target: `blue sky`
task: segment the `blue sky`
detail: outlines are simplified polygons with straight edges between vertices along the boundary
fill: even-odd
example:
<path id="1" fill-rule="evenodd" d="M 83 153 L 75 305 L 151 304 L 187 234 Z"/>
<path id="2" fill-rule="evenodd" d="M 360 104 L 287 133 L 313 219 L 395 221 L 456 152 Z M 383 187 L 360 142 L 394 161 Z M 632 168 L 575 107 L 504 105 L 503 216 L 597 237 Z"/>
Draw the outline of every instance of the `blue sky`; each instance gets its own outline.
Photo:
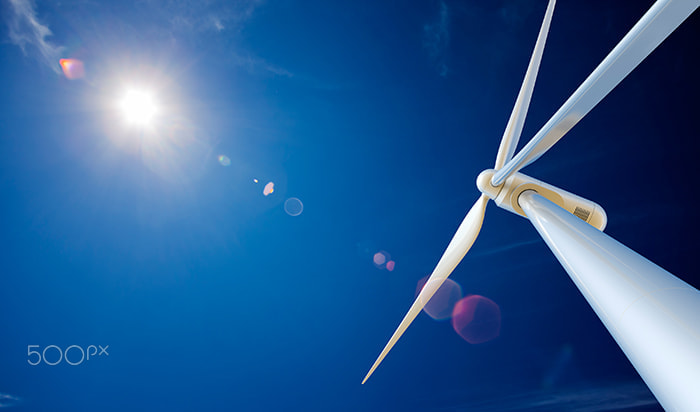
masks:
<path id="1" fill-rule="evenodd" d="M 228 2 L 152 1 L 58 2 L 3 0 L 0 82 L 0 312 L 3 318 L 0 345 L 0 410 L 378 410 L 624 410 L 651 411 L 661 408 L 528 221 L 492 206 L 487 211 L 482 234 L 452 277 L 466 294 L 483 295 L 500 305 L 501 335 L 483 345 L 466 343 L 449 325 L 421 314 L 365 386 L 359 383 L 412 301 L 418 280 L 429 274 L 478 193 L 474 181 L 480 171 L 491 166 L 539 29 L 546 2 L 521 0 L 392 2 L 254 1 Z M 700 21 L 697 11 L 552 150 L 522 172 L 602 204 L 609 217 L 606 232 L 697 288 L 700 284 L 694 258 L 700 229 L 692 177 L 698 172 L 696 157 Z M 522 141 L 530 138 L 653 2 L 562 2 L 557 5 Z M 108 354 L 77 365 L 28 364 L 28 347 L 108 345 Z M 160 106 L 154 127 L 129 126 L 116 104 L 130 87 L 150 91 Z M 58 65 L 61 58 L 82 61 L 85 75 L 69 80 Z M 396 264 L 393 271 L 373 265 L 373 254 L 385 250 Z M 303 202 L 303 213 L 292 217 L 283 206 L 290 197 Z M 262 189 L 269 181 L 276 189 L 266 197 Z"/>

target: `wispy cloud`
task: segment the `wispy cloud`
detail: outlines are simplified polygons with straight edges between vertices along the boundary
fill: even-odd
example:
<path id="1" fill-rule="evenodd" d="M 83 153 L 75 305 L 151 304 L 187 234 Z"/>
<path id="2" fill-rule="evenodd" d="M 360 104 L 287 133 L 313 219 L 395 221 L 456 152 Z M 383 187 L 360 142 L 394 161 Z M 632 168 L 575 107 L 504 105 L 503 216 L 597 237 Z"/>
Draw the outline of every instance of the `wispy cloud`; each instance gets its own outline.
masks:
<path id="1" fill-rule="evenodd" d="M 224 30 L 225 28 L 224 24 L 222 23 L 221 19 L 215 16 L 211 16 L 211 21 L 216 31 L 220 32 Z"/>
<path id="2" fill-rule="evenodd" d="M 530 406 L 539 410 L 551 410 L 555 407 L 569 411 L 581 411 L 596 412 L 621 410 L 658 404 L 656 400 L 647 388 L 643 384 L 630 383 L 602 387 L 585 389 L 549 394 L 540 398 L 535 397 L 530 400 Z"/>
<path id="3" fill-rule="evenodd" d="M 439 12 L 436 19 L 432 23 L 424 25 L 423 30 L 423 42 L 424 46 L 428 52 L 430 58 L 437 67 L 438 73 L 443 77 L 447 76 L 449 69 L 448 70 L 446 51 L 450 41 L 449 30 L 449 10 L 446 3 L 442 1 L 439 4 Z"/>
<path id="4" fill-rule="evenodd" d="M 489 249 L 481 252 L 471 254 L 471 258 L 491 256 L 495 254 L 501 254 L 511 250 L 535 244 L 538 244 L 543 242 L 541 238 L 536 238 L 509 244 L 499 247 Z"/>
<path id="5" fill-rule="evenodd" d="M 450 406 L 440 410 L 447 411 L 467 410 L 485 412 L 505 412 L 546 411 L 597 412 L 623 410 L 658 405 L 657 401 L 645 385 L 641 382 L 619 382 L 592 387 L 583 387 L 560 390 L 543 390 L 498 397 L 493 400 Z"/>
<path id="6" fill-rule="evenodd" d="M 523 24 L 535 10 L 538 10 L 540 6 L 538 3 L 527 0 L 513 0 L 515 1 L 506 2 L 499 10 L 500 16 L 508 26 L 514 26 Z"/>
<path id="7" fill-rule="evenodd" d="M 268 73 L 276 76 L 289 77 L 293 77 L 293 74 L 284 68 L 274 65 L 261 58 L 255 57 L 251 55 L 233 54 L 233 60 L 236 65 L 243 67 L 253 74 L 260 73 Z"/>
<path id="8" fill-rule="evenodd" d="M 170 26 L 168 32 L 191 34 L 213 33 L 217 36 L 219 33 L 228 34 L 242 30 L 249 21 L 254 18 L 254 12 L 263 5 L 264 0 L 244 0 L 233 2 L 214 0 L 202 2 L 194 2 L 190 0 L 169 0 L 160 12 L 166 14 Z M 231 37 L 227 37 L 228 56 L 233 64 L 244 68 L 253 74 L 271 74 L 275 76 L 292 77 L 292 73 L 285 69 L 269 62 L 251 52 L 238 50 L 231 51 Z M 161 7 L 154 3 L 154 7 Z"/>
<path id="9" fill-rule="evenodd" d="M 93 23 L 75 28 L 79 37 L 86 39 L 100 39 L 119 38 L 121 42 L 125 39 L 148 39 L 173 45 L 181 43 L 193 45 L 206 44 L 206 48 L 219 47 L 225 48 L 222 55 L 227 56 L 230 62 L 255 74 L 292 77 L 292 73 L 243 48 L 236 45 L 236 37 L 231 34 L 242 30 L 254 17 L 255 11 L 264 4 L 264 0 L 242 0 L 234 2 L 219 0 L 196 1 L 190 0 L 167 0 L 163 1 L 139 0 L 133 3 L 133 8 L 149 18 L 127 23 L 124 16 L 109 4 L 96 4 L 93 9 L 99 9 L 102 14 L 88 15 L 82 8 L 67 6 L 63 9 L 71 12 L 74 20 L 87 21 Z M 3 10 L 8 28 L 9 40 L 22 49 L 23 53 L 36 59 L 45 64 L 57 73 L 62 72 L 58 63 L 64 49 L 56 40 L 52 41 L 52 32 L 33 0 L 8 0 L 7 13 Z M 102 24 L 97 15 L 109 15 L 110 24 Z M 109 27 L 108 31 L 104 31 L 102 27 Z M 118 28 L 118 33 L 113 32 Z"/>
<path id="10" fill-rule="evenodd" d="M 181 29 L 201 31 L 212 31 L 221 32 L 227 30 L 239 30 L 245 22 L 251 18 L 254 12 L 263 2 L 259 0 L 244 0 L 235 2 L 219 1 L 204 1 L 200 2 L 188 0 L 170 0 L 163 6 L 157 3 L 153 4 L 170 15 L 170 22 L 175 30 Z"/>
<path id="11" fill-rule="evenodd" d="M 20 401 L 22 400 L 18 397 L 8 394 L 0 393 L 0 408 L 7 408 L 19 405 Z"/>
<path id="12" fill-rule="evenodd" d="M 60 70 L 58 63 L 62 47 L 53 44 L 47 39 L 53 34 L 47 25 L 41 23 L 38 17 L 34 3 L 30 0 L 9 0 L 10 10 L 7 23 L 9 28 L 9 37 L 12 42 L 21 48 L 25 55 L 33 55 L 48 66 L 58 74 Z"/>

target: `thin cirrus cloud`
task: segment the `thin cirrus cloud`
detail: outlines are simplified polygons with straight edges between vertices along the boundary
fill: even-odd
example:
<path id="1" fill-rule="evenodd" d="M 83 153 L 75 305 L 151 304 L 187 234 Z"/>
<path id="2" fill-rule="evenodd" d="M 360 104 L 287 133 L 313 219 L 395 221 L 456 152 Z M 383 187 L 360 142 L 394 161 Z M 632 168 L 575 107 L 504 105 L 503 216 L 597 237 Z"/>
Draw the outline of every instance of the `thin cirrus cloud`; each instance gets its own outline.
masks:
<path id="1" fill-rule="evenodd" d="M 147 2 L 138 3 L 136 10 L 143 14 L 150 16 L 149 31 L 142 33 L 149 33 L 156 37 L 175 36 L 209 42 L 206 32 L 226 35 L 239 30 L 252 19 L 255 11 L 263 2 L 259 0 L 244 0 L 239 2 L 213 1 L 202 4 L 185 0 L 170 0 L 163 5 Z M 8 27 L 8 34 L 10 42 L 20 47 L 25 55 L 34 57 L 57 73 L 61 72 L 58 62 L 65 48 L 51 40 L 52 32 L 48 25 L 39 16 L 34 2 L 30 0 L 9 0 L 5 19 Z M 231 63 L 245 69 L 253 74 L 264 74 L 285 77 L 294 77 L 288 70 L 271 63 L 249 51 L 237 49 L 226 51 Z M 77 34 L 83 37 L 103 38 L 95 33 L 82 31 Z M 80 16 L 80 9 L 67 9 L 76 16 Z M 117 16 L 110 14 L 110 18 L 118 20 Z M 86 26 L 93 28 L 100 24 Z"/>
<path id="2" fill-rule="evenodd" d="M 198 31 L 214 31 L 218 32 L 234 30 L 239 30 L 243 24 L 253 16 L 254 12 L 263 2 L 259 0 L 243 0 L 235 2 L 221 1 L 193 2 L 189 0 L 168 0 L 162 8 L 160 4 L 154 4 L 156 10 L 166 14 L 174 30 L 183 29 Z"/>
<path id="3" fill-rule="evenodd" d="M 423 44 L 431 60 L 435 65 L 440 76 L 446 77 L 448 73 L 447 56 L 446 54 L 450 39 L 449 32 L 449 10 L 445 2 L 440 2 L 439 12 L 435 20 L 431 23 L 424 25 L 423 30 Z"/>
<path id="4" fill-rule="evenodd" d="M 15 406 L 16 406 L 21 402 L 20 398 L 17 397 L 9 394 L 4 393 L 0 393 L 0 408 L 9 408 Z"/>
<path id="5" fill-rule="evenodd" d="M 60 73 L 60 68 L 58 65 L 60 54 L 63 48 L 52 43 L 48 38 L 53 35 L 48 26 L 41 23 L 38 17 L 33 3 L 29 0 L 9 0 L 9 12 L 7 17 L 8 31 L 10 41 L 20 47 L 25 55 L 31 54 L 47 65 L 56 73 Z"/>
<path id="6" fill-rule="evenodd" d="M 484 251 L 471 254 L 471 257 L 474 258 L 488 257 L 497 254 L 501 254 L 508 251 L 531 245 L 543 243 L 542 239 L 538 238 L 528 239 L 528 240 L 511 243 L 506 245 L 489 249 Z"/>
<path id="7" fill-rule="evenodd" d="M 555 390 L 540 390 L 503 396 L 491 400 L 458 405 L 453 408 L 446 408 L 445 411 L 477 410 L 483 412 L 513 412 L 538 411 L 597 412 L 621 410 L 632 410 L 636 408 L 647 408 L 659 404 L 643 382 L 618 382 L 596 387 L 578 387 Z"/>
<path id="8" fill-rule="evenodd" d="M 248 70 L 251 73 L 267 73 L 276 76 L 289 77 L 293 77 L 293 74 L 284 68 L 274 65 L 261 58 L 250 55 L 246 55 L 234 53 L 232 56 L 233 63 Z"/>
<path id="9" fill-rule="evenodd" d="M 160 12 L 165 13 L 170 24 L 167 30 L 178 33 L 201 34 L 214 32 L 225 36 L 241 30 L 254 16 L 255 11 L 263 4 L 263 0 L 245 0 L 236 2 L 214 1 L 204 3 L 192 2 L 188 0 L 170 0 Z M 231 63 L 246 70 L 252 74 L 261 74 L 285 77 L 293 77 L 292 73 L 282 67 L 275 65 L 247 50 L 227 50 L 226 56 Z"/>

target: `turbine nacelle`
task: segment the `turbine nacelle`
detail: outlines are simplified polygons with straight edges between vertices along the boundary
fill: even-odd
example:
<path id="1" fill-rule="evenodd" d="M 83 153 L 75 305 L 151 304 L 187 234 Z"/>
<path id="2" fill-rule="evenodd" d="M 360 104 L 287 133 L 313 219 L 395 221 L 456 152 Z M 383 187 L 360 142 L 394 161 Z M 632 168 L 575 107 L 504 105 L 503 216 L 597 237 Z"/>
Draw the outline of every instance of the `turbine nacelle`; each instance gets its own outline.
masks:
<path id="1" fill-rule="evenodd" d="M 488 169 L 480 173 L 477 179 L 477 187 L 483 194 L 493 200 L 498 206 L 511 212 L 526 217 L 525 213 L 518 202 L 519 197 L 523 192 L 531 190 L 541 195 L 597 229 L 603 231 L 607 223 L 607 216 L 603 208 L 596 203 L 518 172 L 511 175 L 505 182 L 498 186 L 493 186 L 491 182 L 496 170 Z"/>

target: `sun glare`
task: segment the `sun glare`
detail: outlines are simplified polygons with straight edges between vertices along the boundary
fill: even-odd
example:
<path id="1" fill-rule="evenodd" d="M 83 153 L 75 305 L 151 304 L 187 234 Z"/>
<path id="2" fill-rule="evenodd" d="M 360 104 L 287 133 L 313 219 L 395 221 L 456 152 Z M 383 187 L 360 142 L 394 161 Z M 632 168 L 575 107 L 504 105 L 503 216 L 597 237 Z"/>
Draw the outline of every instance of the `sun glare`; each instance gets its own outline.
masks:
<path id="1" fill-rule="evenodd" d="M 123 97 L 119 105 L 128 123 L 140 126 L 147 126 L 151 124 L 154 117 L 157 113 L 157 105 L 151 93 L 144 91 L 134 90 L 130 90 Z"/>

